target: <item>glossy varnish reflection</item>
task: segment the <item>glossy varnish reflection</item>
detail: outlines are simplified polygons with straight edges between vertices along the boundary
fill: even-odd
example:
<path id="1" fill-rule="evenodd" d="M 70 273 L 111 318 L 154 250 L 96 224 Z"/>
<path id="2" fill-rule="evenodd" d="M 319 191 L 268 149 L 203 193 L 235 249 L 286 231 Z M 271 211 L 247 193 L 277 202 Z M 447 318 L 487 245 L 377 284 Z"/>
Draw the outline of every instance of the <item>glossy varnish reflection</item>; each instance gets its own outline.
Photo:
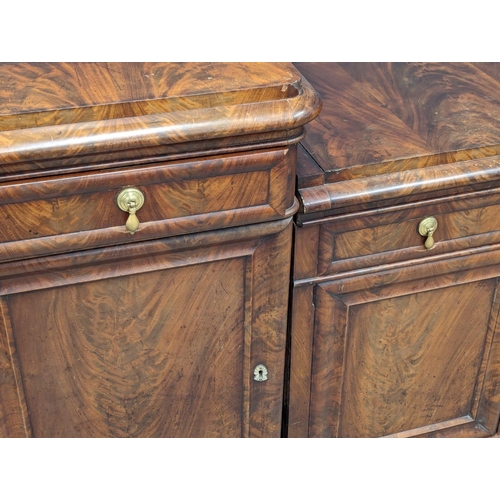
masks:
<path id="1" fill-rule="evenodd" d="M 318 114 L 321 104 L 317 93 L 289 63 L 0 63 L 0 220 L 4 229 L 0 240 L 0 437 L 281 437 L 284 387 L 289 285 L 292 244 L 292 216 L 296 213 L 295 182 L 297 144 L 304 135 L 304 125 Z M 131 188 L 143 196 L 144 205 L 117 205 L 118 194 Z M 254 380 L 254 370 L 264 364 L 268 380 Z M 125 225 L 130 214 L 138 217 L 132 232 Z"/>
<path id="2" fill-rule="evenodd" d="M 108 63 L 38 63 L 0 64 L 0 99 L 3 103 L 0 109 L 0 163 L 3 173 L 17 174 L 23 172 L 117 161 L 140 161 L 148 158 L 255 145 L 300 137 L 302 127 L 319 112 L 320 102 L 316 93 L 291 64 L 254 63 Z"/>
<path id="3" fill-rule="evenodd" d="M 462 63 L 297 63 L 296 66 L 324 98 L 324 110 L 319 119 L 310 125 L 308 137 L 303 141 L 304 146 L 327 174 L 325 178 L 329 182 L 496 155 L 500 154 L 500 81 L 497 63 L 478 65 Z"/>
<path id="4" fill-rule="evenodd" d="M 9 404 L 2 436 L 25 434 L 31 425 L 35 437 L 279 437 L 280 431 L 286 328 L 287 292 L 291 237 L 291 220 L 283 221 L 106 249 L 0 265 L 2 287 L 8 324 L 7 338 L 15 339 L 17 350 L 13 357 L 20 367 L 13 366 L 8 351 L 2 369 L 8 378 L 0 396 Z M 268 366 L 269 378 L 264 384 L 253 381 L 252 370 L 260 362 Z M 25 398 L 28 412 L 23 412 Z M 16 372 L 19 386 L 14 385 Z"/>
<path id="5" fill-rule="evenodd" d="M 500 164 L 500 66 L 496 63 L 300 63 L 295 65 L 320 93 L 324 100 L 322 115 L 309 126 L 299 157 L 298 190 L 301 205 L 295 234 L 291 345 L 289 437 L 487 437 L 496 435 L 500 416 L 499 286 L 500 238 L 499 214 Z M 432 216 L 438 223 L 431 248 L 425 247 L 426 237 L 419 232 L 420 223 Z"/>

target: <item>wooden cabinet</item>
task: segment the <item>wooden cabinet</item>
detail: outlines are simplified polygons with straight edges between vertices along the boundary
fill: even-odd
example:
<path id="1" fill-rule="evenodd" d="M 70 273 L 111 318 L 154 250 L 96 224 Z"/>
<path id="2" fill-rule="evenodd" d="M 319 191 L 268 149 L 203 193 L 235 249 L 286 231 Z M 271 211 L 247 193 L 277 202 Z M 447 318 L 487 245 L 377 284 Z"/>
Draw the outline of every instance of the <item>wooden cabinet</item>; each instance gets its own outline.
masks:
<path id="1" fill-rule="evenodd" d="M 291 220 L 282 221 L 118 247 L 34 260 L 14 266 L 2 265 L 2 362 L 10 411 L 0 422 L 3 435 L 49 437 L 258 437 L 280 436 L 287 297 Z M 254 381 L 253 370 L 263 364 L 268 370 L 266 382 Z"/>
<path id="2" fill-rule="evenodd" d="M 281 429 L 293 215 L 298 207 L 294 192 L 297 141 L 303 137 L 303 125 L 319 112 L 319 97 L 290 64 L 130 64 L 0 64 L 0 305 L 0 437 L 280 437 Z"/>
<path id="3" fill-rule="evenodd" d="M 323 113 L 310 126 L 299 153 L 298 183 L 301 208 L 297 217 L 294 256 L 288 437 L 476 437 L 496 434 L 500 415 L 500 371 L 499 328 L 500 228 L 498 219 L 500 103 L 491 101 L 492 92 L 500 92 L 495 66 L 462 64 L 303 64 L 297 65 L 306 78 L 319 90 L 324 100 Z M 428 216 L 437 220 L 437 229 L 429 233 L 418 228 Z"/>
<path id="4" fill-rule="evenodd" d="M 500 275 L 500 105 L 499 64 L 267 63 L 53 63 L 0 63 L 0 437 L 272 437 L 491 436 L 497 432 L 500 413 L 499 279 Z M 421 227 L 432 216 L 434 226 Z"/>

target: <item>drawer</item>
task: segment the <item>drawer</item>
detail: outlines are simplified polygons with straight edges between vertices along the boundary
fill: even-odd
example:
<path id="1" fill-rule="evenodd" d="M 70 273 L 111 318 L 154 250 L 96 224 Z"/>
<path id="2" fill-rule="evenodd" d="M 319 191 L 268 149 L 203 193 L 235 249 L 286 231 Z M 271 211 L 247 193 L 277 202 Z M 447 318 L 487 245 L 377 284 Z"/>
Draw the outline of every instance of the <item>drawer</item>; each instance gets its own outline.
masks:
<path id="1" fill-rule="evenodd" d="M 306 223 L 297 231 L 296 254 L 302 254 L 296 267 L 296 279 L 339 273 L 415 259 L 420 260 L 446 253 L 460 251 L 491 244 L 500 243 L 500 188 L 486 191 L 421 202 L 395 208 L 387 208 L 352 214 L 331 217 Z M 433 235 L 434 243 L 431 249 L 426 249 L 424 245 L 427 238 L 419 233 L 419 224 L 428 217 L 434 217 L 438 225 Z M 314 255 L 317 255 L 317 267 L 313 265 Z"/>
<path id="2" fill-rule="evenodd" d="M 292 181 L 295 169 L 295 146 L 284 149 L 273 149 L 250 153 L 213 157 L 191 161 L 156 164 L 135 168 L 126 168 L 45 178 L 30 181 L 0 184 L 0 217 L 2 228 L 0 235 L 0 261 L 47 254 L 190 233 L 285 218 L 294 204 Z M 136 187 L 144 196 L 143 206 L 136 212 L 139 222 L 139 228 L 132 234 L 125 227 L 129 214 L 118 207 L 117 196 L 126 187 Z"/>

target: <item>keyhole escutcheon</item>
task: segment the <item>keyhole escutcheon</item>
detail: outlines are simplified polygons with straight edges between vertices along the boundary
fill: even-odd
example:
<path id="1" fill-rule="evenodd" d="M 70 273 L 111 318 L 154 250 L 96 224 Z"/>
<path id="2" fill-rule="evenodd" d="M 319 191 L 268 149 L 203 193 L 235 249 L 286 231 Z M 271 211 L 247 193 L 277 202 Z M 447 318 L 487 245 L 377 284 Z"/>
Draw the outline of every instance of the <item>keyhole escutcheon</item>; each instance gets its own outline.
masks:
<path id="1" fill-rule="evenodd" d="M 268 378 L 268 370 L 266 366 L 262 364 L 260 364 L 255 367 L 254 372 L 254 380 L 258 382 L 262 382 L 267 380 Z"/>

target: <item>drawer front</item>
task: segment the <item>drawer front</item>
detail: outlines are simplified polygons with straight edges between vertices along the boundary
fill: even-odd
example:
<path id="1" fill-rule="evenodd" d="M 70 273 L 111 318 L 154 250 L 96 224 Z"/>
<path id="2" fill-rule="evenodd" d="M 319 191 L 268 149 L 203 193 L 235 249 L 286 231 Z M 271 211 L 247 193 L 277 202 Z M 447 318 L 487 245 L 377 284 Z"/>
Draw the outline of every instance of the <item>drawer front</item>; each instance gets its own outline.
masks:
<path id="1" fill-rule="evenodd" d="M 417 203 L 413 205 L 334 217 L 316 222 L 310 226 L 319 225 L 316 275 L 325 275 L 409 260 L 426 258 L 449 252 L 462 251 L 467 249 L 500 242 L 500 189 L 479 193 L 470 193 L 456 197 Z M 427 236 L 422 236 L 419 231 L 420 222 L 429 217 L 434 217 L 437 222 L 437 228 L 432 235 L 434 242 L 430 250 L 425 247 Z"/>
<path id="2" fill-rule="evenodd" d="M 95 246 L 121 243 L 196 232 L 244 224 L 284 218 L 293 203 L 293 178 L 295 163 L 295 148 L 287 148 L 185 162 L 154 165 L 139 168 L 82 174 L 0 185 L 0 217 L 2 221 L 0 260 L 79 249 Z M 129 214 L 118 207 L 117 196 L 126 187 L 136 187 L 144 195 L 144 205 L 136 212 L 140 227 L 132 234 L 125 228 Z"/>

